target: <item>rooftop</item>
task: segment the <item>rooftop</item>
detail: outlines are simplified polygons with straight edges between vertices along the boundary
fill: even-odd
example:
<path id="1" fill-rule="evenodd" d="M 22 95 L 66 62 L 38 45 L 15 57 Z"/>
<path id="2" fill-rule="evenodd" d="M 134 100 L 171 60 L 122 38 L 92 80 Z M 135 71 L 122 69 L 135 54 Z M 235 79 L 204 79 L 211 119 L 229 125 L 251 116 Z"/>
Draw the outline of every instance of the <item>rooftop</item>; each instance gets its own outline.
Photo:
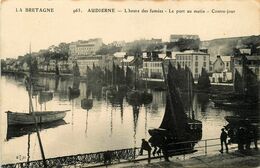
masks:
<path id="1" fill-rule="evenodd" d="M 255 55 L 257 56 L 246 56 L 247 59 L 251 61 L 260 61 L 260 55 Z"/>
<path id="2" fill-rule="evenodd" d="M 123 62 L 131 62 L 136 58 L 133 56 L 128 56 L 121 61 Z"/>
<path id="3" fill-rule="evenodd" d="M 220 56 L 222 60 L 222 61 L 226 62 L 230 62 L 231 60 L 231 56 Z"/>
<path id="4" fill-rule="evenodd" d="M 208 55 L 210 54 L 199 51 L 189 50 L 187 50 L 183 52 L 177 52 L 176 55 L 179 54 L 177 55 L 184 54 L 197 54 L 204 55 Z"/>
<path id="5" fill-rule="evenodd" d="M 126 52 L 117 52 L 113 54 L 115 55 L 114 56 L 118 58 L 122 58 L 126 56 Z"/>

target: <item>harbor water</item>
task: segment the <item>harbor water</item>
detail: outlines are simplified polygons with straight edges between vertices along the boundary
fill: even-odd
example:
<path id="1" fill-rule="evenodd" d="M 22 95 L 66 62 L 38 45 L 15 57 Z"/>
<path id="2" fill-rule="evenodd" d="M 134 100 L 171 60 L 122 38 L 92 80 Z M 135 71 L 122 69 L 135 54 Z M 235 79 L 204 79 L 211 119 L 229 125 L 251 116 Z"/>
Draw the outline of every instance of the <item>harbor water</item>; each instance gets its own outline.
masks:
<path id="1" fill-rule="evenodd" d="M 166 101 L 166 91 L 151 91 L 153 95 L 153 99 L 152 103 L 138 107 L 134 107 L 128 104 L 125 98 L 121 101 L 115 103 L 108 100 L 106 96 L 102 95 L 102 89 L 98 88 L 90 94 L 87 89 L 85 80 L 78 83 L 78 87 L 80 90 L 80 94 L 76 96 L 70 96 L 68 88 L 74 86 L 76 82 L 69 78 L 39 77 L 37 80 L 37 84 L 41 85 L 53 92 L 53 96 L 49 99 L 40 97 L 38 93 L 34 93 L 33 100 L 33 104 L 35 111 L 63 110 L 70 110 L 62 121 L 40 126 L 40 134 L 46 158 L 50 158 L 55 157 L 85 153 L 90 153 L 102 151 L 136 147 L 140 147 L 142 138 L 149 139 L 148 129 L 154 128 L 158 128 L 162 120 L 164 113 Z M 34 160 L 41 159 L 41 155 L 36 133 L 34 127 L 29 127 L 9 128 L 7 124 L 7 116 L 6 111 L 21 112 L 28 112 L 29 104 L 28 94 L 25 87 L 24 81 L 23 77 L 3 76 L 0 79 L 1 92 L 0 99 L 0 106 L 1 110 L 0 117 L 1 131 L 0 129 L 2 152 L 2 163 L 8 163 L 23 162 L 28 160 Z M 193 108 L 195 112 L 195 118 L 202 121 L 203 126 L 202 139 L 217 138 L 220 136 L 221 128 L 228 123 L 223 118 L 228 115 L 236 115 L 239 111 L 226 110 L 215 108 L 208 95 L 204 93 L 196 93 L 193 98 Z M 81 108 L 81 100 L 87 97 L 93 98 L 93 108 L 86 110 Z"/>

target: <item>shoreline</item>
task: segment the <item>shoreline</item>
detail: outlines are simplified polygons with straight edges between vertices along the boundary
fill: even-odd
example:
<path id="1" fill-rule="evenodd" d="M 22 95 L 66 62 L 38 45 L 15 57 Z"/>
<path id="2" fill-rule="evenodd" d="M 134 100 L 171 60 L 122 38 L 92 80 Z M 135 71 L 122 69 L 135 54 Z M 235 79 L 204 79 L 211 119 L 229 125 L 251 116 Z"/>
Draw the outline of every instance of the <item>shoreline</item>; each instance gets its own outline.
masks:
<path id="1" fill-rule="evenodd" d="M 196 83 L 195 85 L 194 92 L 199 93 L 218 94 L 230 92 L 234 91 L 233 90 L 233 84 L 227 83 L 212 83 L 211 86 L 212 87 L 208 90 L 200 90 L 196 89 Z M 147 87 L 154 90 L 166 90 L 165 85 L 163 80 L 146 79 L 142 78 L 140 81 L 144 87 L 147 83 Z M 62 73 L 58 75 L 55 74 L 55 72 L 38 72 L 38 75 L 41 77 L 59 77 L 66 78 L 71 79 L 69 78 L 74 78 L 73 74 L 66 73 Z M 21 71 L 17 72 L 13 71 L 1 71 L 1 75 L 3 74 L 20 75 L 29 74 L 29 72 Z M 78 78 L 82 81 L 84 80 L 88 80 L 86 76 L 80 76 L 76 78 Z"/>

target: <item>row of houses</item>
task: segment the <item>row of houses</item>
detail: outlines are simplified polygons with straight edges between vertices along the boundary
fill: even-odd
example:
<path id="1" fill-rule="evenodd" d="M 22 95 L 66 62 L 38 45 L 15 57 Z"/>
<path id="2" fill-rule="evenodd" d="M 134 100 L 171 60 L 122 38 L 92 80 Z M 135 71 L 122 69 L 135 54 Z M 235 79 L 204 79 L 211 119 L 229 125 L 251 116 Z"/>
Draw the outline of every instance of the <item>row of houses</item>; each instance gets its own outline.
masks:
<path id="1" fill-rule="evenodd" d="M 38 70 L 44 72 L 54 72 L 58 68 L 61 73 L 72 73 L 73 68 L 77 63 L 81 75 L 85 77 L 88 67 L 92 69 L 94 65 L 103 68 L 107 68 L 111 70 L 113 63 L 125 68 L 128 67 L 134 70 L 137 68 L 141 76 L 145 78 L 156 79 L 163 79 L 162 62 L 171 62 L 174 66 L 183 68 L 188 67 L 191 71 L 195 80 L 197 80 L 201 74 L 202 67 L 211 75 L 210 78 L 211 82 L 215 83 L 232 81 L 233 77 L 234 68 L 239 69 L 239 58 L 230 56 L 213 56 L 209 54 L 206 49 L 196 50 L 189 50 L 182 52 L 178 52 L 170 50 L 165 46 L 161 50 L 147 51 L 142 51 L 142 54 L 138 56 L 129 55 L 125 52 L 117 52 L 109 55 L 97 55 L 96 53 L 103 45 L 102 39 L 98 38 L 90 39 L 86 41 L 80 40 L 69 44 L 69 55 L 68 59 L 62 60 L 51 59 L 47 60 L 43 57 L 35 56 L 38 67 Z M 29 71 L 28 63 L 18 58 L 17 60 L 13 59 L 6 59 L 6 70 L 16 70 Z M 243 54 L 247 55 L 248 62 L 249 66 L 258 77 L 259 79 L 259 56 L 251 56 L 251 50 L 242 48 L 240 52 Z M 177 35 L 172 35 L 169 41 L 177 41 L 182 38 L 187 39 L 199 39 L 199 36 L 185 35 L 181 36 Z M 116 45 L 114 46 L 126 45 L 123 41 L 121 42 L 114 42 L 109 45 Z M 161 43 L 161 39 L 152 39 L 152 43 Z"/>

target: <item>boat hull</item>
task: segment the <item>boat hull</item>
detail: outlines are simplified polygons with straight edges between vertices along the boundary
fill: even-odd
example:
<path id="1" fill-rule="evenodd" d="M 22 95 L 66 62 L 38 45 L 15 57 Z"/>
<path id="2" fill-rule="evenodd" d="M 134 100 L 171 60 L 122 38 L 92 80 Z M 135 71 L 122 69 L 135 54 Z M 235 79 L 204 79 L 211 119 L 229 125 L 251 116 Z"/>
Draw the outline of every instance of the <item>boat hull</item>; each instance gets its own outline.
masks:
<path id="1" fill-rule="evenodd" d="M 32 113 L 23 113 L 7 111 L 7 119 L 8 125 L 30 125 L 35 124 L 35 122 L 34 117 Z M 70 110 L 66 110 L 64 111 L 55 111 L 37 112 L 33 112 L 35 113 L 36 121 L 39 124 L 47 123 L 57 121 L 62 119 L 66 116 L 66 112 Z"/>
<path id="2" fill-rule="evenodd" d="M 216 107 L 230 108 L 235 109 L 253 109 L 257 107 L 258 103 L 254 102 L 250 103 L 240 102 L 235 102 L 219 101 L 213 101 Z"/>

